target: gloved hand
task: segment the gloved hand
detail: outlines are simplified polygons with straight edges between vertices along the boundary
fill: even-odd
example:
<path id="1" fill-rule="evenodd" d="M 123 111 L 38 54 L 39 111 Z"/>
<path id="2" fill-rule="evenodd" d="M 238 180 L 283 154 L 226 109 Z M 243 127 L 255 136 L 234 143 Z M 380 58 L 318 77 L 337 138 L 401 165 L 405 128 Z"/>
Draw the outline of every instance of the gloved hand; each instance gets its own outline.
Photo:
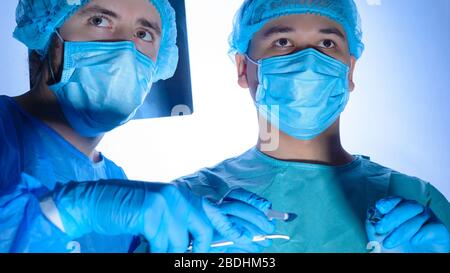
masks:
<path id="1" fill-rule="evenodd" d="M 257 242 L 253 242 L 248 240 L 230 240 L 225 237 L 215 233 L 213 243 L 217 242 L 232 241 L 235 243 L 229 246 L 224 246 L 211 248 L 210 251 L 212 253 L 260 253 L 266 248 L 272 245 L 272 240 L 266 240 Z M 230 217 L 230 220 L 234 223 L 247 230 L 252 234 L 259 235 L 269 234 L 269 232 L 264 232 L 259 229 L 249 222 L 241 219 L 241 218 Z"/>
<path id="2" fill-rule="evenodd" d="M 368 217 L 366 224 L 366 230 L 369 241 L 378 241 L 381 245 L 381 252 L 425 253 L 448 253 L 450 249 L 450 234 L 446 227 L 434 214 L 430 209 L 423 206 L 415 201 L 405 200 L 398 197 L 390 197 L 378 201 L 373 209 L 369 210 Z"/>
<path id="3" fill-rule="evenodd" d="M 129 234 L 142 235 L 148 240 L 152 252 L 185 252 L 189 242 L 189 234 L 193 237 L 194 252 L 207 252 L 213 235 L 213 228 L 202 208 L 203 200 L 194 196 L 187 200 L 174 185 L 169 184 L 126 181 L 99 181 L 97 182 L 74 182 L 63 185 L 58 185 L 55 189 L 52 197 L 60 215 L 66 233 L 73 238 L 78 238 L 91 232 L 107 235 Z"/>
<path id="4" fill-rule="evenodd" d="M 275 225 L 273 221 L 269 221 L 265 214 L 272 205 L 269 201 L 243 189 L 239 188 L 230 192 L 219 206 L 220 208 L 228 207 L 233 208 L 230 212 L 228 217 L 234 225 L 246 231 L 247 237 L 242 239 L 237 238 L 231 234 L 215 234 L 213 242 L 233 241 L 235 245 L 213 248 L 209 251 L 216 253 L 259 253 L 265 248 L 271 246 L 272 242 L 269 240 L 257 242 L 253 242 L 252 240 L 254 236 L 271 234 L 275 231 Z M 237 200 L 251 206 L 245 211 L 238 207 L 236 205 Z M 254 208 L 258 210 L 256 212 Z"/>
<path id="5" fill-rule="evenodd" d="M 190 192 L 171 184 L 124 181 L 100 181 L 96 182 L 76 182 L 57 186 L 52 197 L 58 209 L 66 233 L 75 239 L 93 231 L 105 235 L 132 234 L 141 234 L 148 240 L 152 252 L 169 252 L 182 253 L 186 251 L 189 244 L 189 234 L 192 238 L 194 252 L 207 252 L 213 236 L 214 228 L 221 234 L 237 240 L 250 240 L 251 235 L 244 229 L 231 222 L 229 215 L 234 215 L 238 217 L 245 217 L 254 221 L 263 229 L 272 226 L 268 220 L 263 221 L 259 215 L 260 211 L 251 205 L 238 201 L 234 201 L 229 204 L 223 204 L 219 207 L 202 198 L 195 196 Z"/>

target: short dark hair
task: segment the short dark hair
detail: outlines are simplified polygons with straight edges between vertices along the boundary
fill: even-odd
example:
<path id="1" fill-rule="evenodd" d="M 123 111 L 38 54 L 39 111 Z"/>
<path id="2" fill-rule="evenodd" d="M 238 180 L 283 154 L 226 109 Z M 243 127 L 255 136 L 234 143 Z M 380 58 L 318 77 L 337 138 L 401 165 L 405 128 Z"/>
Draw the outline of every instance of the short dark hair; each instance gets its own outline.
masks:
<path id="1" fill-rule="evenodd" d="M 28 60 L 29 64 L 29 77 L 31 90 L 42 81 L 47 81 L 50 79 L 44 79 L 44 72 L 49 69 L 49 60 L 56 60 L 56 49 L 55 51 L 56 41 L 52 40 L 46 55 L 42 56 L 37 52 L 33 50 L 29 54 Z M 59 77 L 59 71 L 56 71 L 55 77 Z M 52 62 L 52 67 L 55 68 L 55 63 Z"/>
<path id="2" fill-rule="evenodd" d="M 39 83 L 43 76 L 43 72 L 45 60 L 48 58 L 42 59 L 42 56 L 37 53 L 35 50 L 31 51 L 28 58 L 29 66 L 29 74 L 30 86 L 32 90 L 38 83 Z"/>

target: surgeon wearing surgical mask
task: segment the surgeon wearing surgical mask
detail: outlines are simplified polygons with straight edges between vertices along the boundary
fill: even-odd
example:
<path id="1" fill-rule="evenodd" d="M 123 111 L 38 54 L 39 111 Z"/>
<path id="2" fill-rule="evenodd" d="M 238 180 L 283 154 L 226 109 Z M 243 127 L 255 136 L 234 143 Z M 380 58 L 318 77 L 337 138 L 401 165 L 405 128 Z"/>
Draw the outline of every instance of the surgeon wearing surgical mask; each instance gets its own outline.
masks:
<path id="1" fill-rule="evenodd" d="M 192 175 L 178 179 L 179 184 L 188 184 L 195 192 L 220 199 L 229 188 L 242 187 L 272 201 L 274 210 L 289 212 L 297 217 L 293 221 L 277 222 L 277 233 L 288 235 L 292 240 L 275 242 L 264 251 L 271 252 L 367 252 L 376 247 L 382 252 L 448 252 L 450 248 L 449 230 L 450 226 L 450 206 L 446 198 L 427 182 L 400 173 L 372 162 L 369 157 L 349 154 L 341 144 L 340 129 L 340 117 L 355 89 L 354 74 L 357 62 L 364 50 L 359 14 L 352 0 L 294 1 L 264 0 L 245 0 L 235 18 L 233 32 L 230 37 L 231 54 L 235 57 L 239 86 L 249 90 L 257 110 L 260 133 L 256 146 L 239 156 L 228 159 L 211 168 L 205 168 Z"/>
<path id="2" fill-rule="evenodd" d="M 19 97 L 0 96 L 0 252 L 127 252 L 136 250 L 139 235 L 149 242 L 151 252 L 185 252 L 191 244 L 193 252 L 207 252 L 215 234 L 235 242 L 250 242 L 254 236 L 251 231 L 237 224 L 233 219 L 250 219 L 254 226 L 270 234 L 275 227 L 263 213 L 270 207 L 269 201 L 242 190 L 233 192 L 219 205 L 193 193 L 186 187 L 170 184 L 127 181 L 124 171 L 95 149 L 104 134 L 128 122 L 143 103 L 155 82 L 173 77 L 178 61 L 175 13 L 167 0 L 37 0 L 20 0 L 16 12 L 17 26 L 13 36 L 25 44 L 30 51 L 31 79 L 32 86 L 30 91 Z"/>

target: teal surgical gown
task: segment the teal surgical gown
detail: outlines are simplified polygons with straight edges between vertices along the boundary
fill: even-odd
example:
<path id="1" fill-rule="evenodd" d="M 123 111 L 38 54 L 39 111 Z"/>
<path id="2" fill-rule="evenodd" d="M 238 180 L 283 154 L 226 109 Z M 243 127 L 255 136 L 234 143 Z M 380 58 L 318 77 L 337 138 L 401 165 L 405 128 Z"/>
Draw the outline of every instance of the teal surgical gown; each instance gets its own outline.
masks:
<path id="1" fill-rule="evenodd" d="M 41 211 L 39 203 L 40 198 L 53 189 L 56 183 L 66 183 L 70 181 L 94 181 L 102 179 L 127 179 L 122 169 L 103 156 L 100 162 L 94 163 L 45 124 L 26 113 L 10 97 L 0 96 L 0 241 L 0 252 L 127 252 L 132 249 L 135 241 L 132 235 L 105 236 L 94 233 L 72 240 L 45 218 Z"/>
<path id="2" fill-rule="evenodd" d="M 364 156 L 355 156 L 354 161 L 346 165 L 337 167 L 315 164 L 281 161 L 270 157 L 253 148 L 240 156 L 229 159 L 212 168 L 205 168 L 192 175 L 178 179 L 175 183 L 187 183 L 194 192 L 200 195 L 204 195 L 219 203 L 232 188 L 241 187 L 268 199 L 273 203 L 273 210 L 294 213 L 298 216 L 294 221 L 288 223 L 276 221 L 276 233 L 290 235 L 291 241 L 274 240 L 271 247 L 266 248 L 265 252 L 296 252 L 320 253 L 324 252 L 363 253 L 368 252 L 365 228 L 366 213 L 369 207 L 374 206 L 375 202 L 382 198 L 393 195 L 416 201 L 431 208 L 441 221 L 450 228 L 450 206 L 445 197 L 429 184 L 417 178 L 410 177 L 374 163 Z"/>

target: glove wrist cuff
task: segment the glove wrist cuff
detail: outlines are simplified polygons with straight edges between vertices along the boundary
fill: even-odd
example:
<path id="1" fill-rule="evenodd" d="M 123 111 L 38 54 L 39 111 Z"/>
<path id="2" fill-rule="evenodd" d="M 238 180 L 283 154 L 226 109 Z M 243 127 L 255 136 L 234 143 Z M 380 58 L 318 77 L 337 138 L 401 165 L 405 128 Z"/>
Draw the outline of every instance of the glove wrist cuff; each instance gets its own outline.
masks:
<path id="1" fill-rule="evenodd" d="M 40 200 L 40 207 L 42 212 L 47 219 L 59 229 L 63 232 L 65 233 L 66 232 L 63 224 L 61 218 L 61 216 L 57 207 L 52 197 L 51 196 L 47 196 Z"/>

